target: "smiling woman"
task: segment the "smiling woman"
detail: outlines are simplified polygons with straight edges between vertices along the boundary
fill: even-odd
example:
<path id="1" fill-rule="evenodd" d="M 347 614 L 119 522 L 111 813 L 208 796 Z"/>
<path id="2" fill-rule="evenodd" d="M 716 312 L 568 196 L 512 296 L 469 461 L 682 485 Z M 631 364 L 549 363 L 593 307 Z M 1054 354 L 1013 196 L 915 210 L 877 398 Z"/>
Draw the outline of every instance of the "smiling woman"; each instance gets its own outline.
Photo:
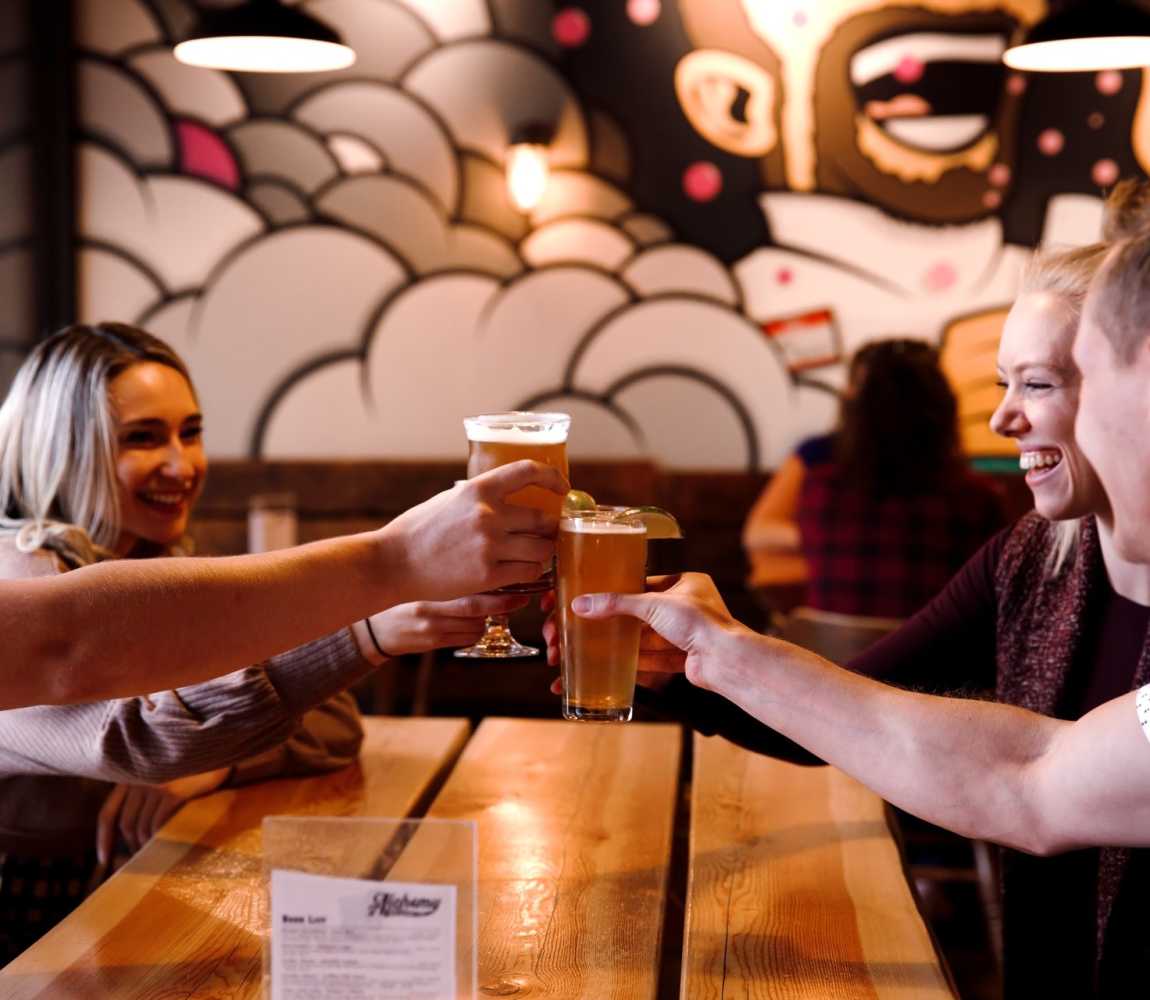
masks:
<path id="1" fill-rule="evenodd" d="M 116 421 L 116 475 L 119 496 L 121 531 L 116 546 L 117 555 L 127 555 L 142 541 L 168 547 L 184 537 L 192 507 L 201 491 L 206 471 L 206 460 L 203 447 L 203 419 L 189 380 L 178 370 L 161 362 L 147 361 L 129 367 L 110 381 L 108 391 Z"/>
<path id="2" fill-rule="evenodd" d="M 370 668 L 346 632 L 220 680 L 141 698 L 49 711 L 49 718 L 30 710 L 3 713 L 4 744 L 0 756 L 0 961 L 12 957 L 76 904 L 89 880 L 98 880 L 118 851 L 138 848 L 186 799 L 235 783 L 282 774 L 330 770 L 353 760 L 362 736 L 353 699 L 337 691 Z M 0 579 L 45 576 L 114 558 L 177 555 L 206 472 L 200 409 L 184 363 L 165 343 L 136 328 L 110 323 L 71 327 L 43 342 L 19 371 L 0 418 Z M 335 655 L 343 665 L 339 683 L 321 688 L 308 703 L 290 708 L 292 671 Z M 52 777 L 11 776 L 16 772 L 44 772 Z M 114 786 L 82 776 L 130 782 Z M 226 715 L 226 735 L 212 735 Z"/>
<path id="3" fill-rule="evenodd" d="M 456 596 L 485 589 L 486 579 L 446 590 L 414 590 L 409 604 L 380 599 L 383 611 L 217 679 L 141 697 L 0 712 L 0 965 L 72 908 L 88 883 L 98 881 L 119 853 L 135 851 L 187 800 L 223 785 L 332 770 L 355 759 L 362 734 L 353 697 L 345 690 L 390 656 L 476 641 L 486 616 L 514 611 L 526 601 L 515 595 Z M 179 555 L 190 515 L 206 474 L 199 403 L 183 362 L 165 342 L 128 325 L 108 323 L 68 328 L 40 343 L 24 362 L 0 411 L 0 580 L 50 576 L 115 560 Z M 537 566 L 552 555 L 550 540 L 497 528 L 510 547 L 460 560 L 461 565 Z M 153 649 L 156 623 L 127 600 L 116 607 L 116 622 L 128 645 Z M 508 467 L 511 479 L 557 491 L 561 476 L 540 480 L 533 462 Z M 230 633 L 211 622 L 224 645 L 259 626 L 246 602 Z M 467 490 L 438 496 L 437 525 L 457 524 L 450 509 Z M 189 610 L 191 643 L 207 630 Z M 171 674 L 156 651 L 156 687 Z M 401 565 L 438 565 L 438 561 L 403 555 Z M 468 485 L 506 478 L 499 470 Z M 281 573 L 263 564 L 269 586 Z M 453 532 L 452 553 L 458 556 L 461 533 Z M 161 592 L 169 572 L 154 577 Z M 67 620 L 58 633 L 69 638 Z"/>
<path id="4" fill-rule="evenodd" d="M 9 394 L 0 435 L 0 531 L 14 534 L 15 549 L 25 554 L 48 548 L 67 569 L 116 555 L 156 555 L 182 538 L 189 510 L 204 475 L 204 458 L 198 442 L 201 420 L 186 366 L 169 346 L 144 332 L 122 324 L 71 327 L 44 342 L 16 376 Z M 168 425 L 176 420 L 175 441 L 195 447 L 180 459 L 183 482 L 183 518 L 174 518 L 171 503 L 164 513 L 152 508 L 162 466 L 166 465 L 173 437 Z M 140 542 L 147 551 L 132 552 Z"/>

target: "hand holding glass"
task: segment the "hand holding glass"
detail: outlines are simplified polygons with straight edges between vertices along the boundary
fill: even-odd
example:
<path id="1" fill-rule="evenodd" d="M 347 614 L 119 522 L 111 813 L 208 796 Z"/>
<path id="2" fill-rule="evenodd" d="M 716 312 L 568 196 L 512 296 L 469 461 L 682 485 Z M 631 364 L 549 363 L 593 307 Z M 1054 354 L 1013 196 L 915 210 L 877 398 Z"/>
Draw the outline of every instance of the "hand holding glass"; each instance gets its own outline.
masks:
<path id="1" fill-rule="evenodd" d="M 647 529 L 642 519 L 615 508 L 599 508 L 592 511 L 569 511 L 561 518 L 557 547 L 557 604 L 563 691 L 563 716 L 569 720 L 622 722 L 631 719 L 642 622 L 626 615 L 597 621 L 581 618 L 571 610 L 571 601 L 582 594 L 603 592 L 640 593 L 645 589 Z"/>
<path id="2" fill-rule="evenodd" d="M 523 459 L 532 459 L 559 470 L 566 479 L 568 472 L 566 444 L 571 419 L 566 413 L 512 412 L 464 418 L 469 445 L 468 477 L 473 478 L 491 469 Z M 456 651 L 454 656 L 473 658 L 510 658 L 539 655 L 538 649 L 518 643 L 509 631 L 507 615 L 494 615 L 486 620 L 484 634 L 476 644 Z M 509 496 L 508 502 L 545 511 L 559 517 L 564 497 L 538 487 L 528 487 Z M 540 593 L 552 588 L 551 573 L 545 573 L 538 580 L 501 588 L 498 593 Z"/>

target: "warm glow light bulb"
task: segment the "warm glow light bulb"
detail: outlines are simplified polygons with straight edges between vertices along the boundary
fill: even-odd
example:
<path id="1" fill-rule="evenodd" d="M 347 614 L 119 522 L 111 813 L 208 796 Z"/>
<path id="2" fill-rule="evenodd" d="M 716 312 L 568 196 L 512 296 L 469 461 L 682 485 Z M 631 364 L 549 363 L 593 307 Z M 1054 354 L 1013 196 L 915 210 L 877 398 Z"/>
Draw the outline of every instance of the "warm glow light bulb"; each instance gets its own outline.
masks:
<path id="1" fill-rule="evenodd" d="M 290 37 L 249 35 L 196 38 L 179 43 L 174 49 L 174 55 L 180 62 L 198 67 L 237 71 L 266 72 L 304 72 L 327 71 L 345 68 L 355 63 L 355 53 L 350 47 L 332 42 Z"/>
<path id="2" fill-rule="evenodd" d="M 542 198 L 548 182 L 549 170 L 546 148 L 542 145 L 529 143 L 517 143 L 509 149 L 506 162 L 506 174 L 509 193 L 513 202 L 520 211 L 527 212 L 536 207 Z"/>

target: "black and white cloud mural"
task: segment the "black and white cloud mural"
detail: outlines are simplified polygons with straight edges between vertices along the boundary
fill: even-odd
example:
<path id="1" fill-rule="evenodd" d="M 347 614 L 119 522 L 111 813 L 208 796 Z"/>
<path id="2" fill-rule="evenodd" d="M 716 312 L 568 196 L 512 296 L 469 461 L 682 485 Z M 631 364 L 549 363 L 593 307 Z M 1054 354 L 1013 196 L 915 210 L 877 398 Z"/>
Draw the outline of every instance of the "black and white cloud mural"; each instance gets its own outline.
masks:
<path id="1" fill-rule="evenodd" d="M 186 0 L 80 0 L 79 276 L 82 318 L 134 321 L 172 342 L 189 361 L 205 408 L 209 450 L 218 457 L 459 457 L 464 447 L 460 418 L 470 412 L 544 406 L 572 412 L 574 455 L 651 455 L 671 468 L 772 468 L 799 439 L 831 423 L 846 356 L 876 336 L 912 335 L 943 343 L 957 383 L 969 385 L 970 447 L 993 448 L 977 433 L 996 332 L 1031 247 L 1040 241 L 1078 243 L 1096 236 L 1101 188 L 1139 167 L 1131 136 L 1142 82 L 1138 73 L 1078 80 L 1074 107 L 1106 119 L 1090 133 L 1100 146 L 1075 173 L 1050 168 L 1083 152 L 1069 125 L 1033 129 L 1025 86 L 996 62 L 1005 37 L 1043 13 L 1042 0 L 926 0 L 895 5 L 884 0 L 630 0 L 564 5 L 535 0 L 310 0 L 299 5 L 335 26 L 359 54 L 355 67 L 329 75 L 239 76 L 179 65 L 169 49 L 195 16 Z M 550 180 L 541 204 L 524 215 L 508 199 L 503 163 L 515 128 L 534 120 L 554 125 Z M 969 85 L 958 105 L 937 84 L 941 70 L 965 73 Z M 1070 177 L 1036 198 L 1024 171 Z"/>

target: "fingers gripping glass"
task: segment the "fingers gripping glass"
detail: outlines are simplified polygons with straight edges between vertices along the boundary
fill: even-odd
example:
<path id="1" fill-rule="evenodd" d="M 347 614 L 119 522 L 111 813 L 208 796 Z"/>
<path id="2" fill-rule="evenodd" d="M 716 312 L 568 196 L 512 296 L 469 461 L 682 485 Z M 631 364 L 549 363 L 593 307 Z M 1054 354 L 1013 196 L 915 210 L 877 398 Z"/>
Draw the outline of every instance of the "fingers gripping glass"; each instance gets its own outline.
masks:
<path id="1" fill-rule="evenodd" d="M 645 587 L 648 529 L 638 508 L 599 507 L 590 511 L 567 511 L 561 519 L 557 547 L 557 601 L 563 689 L 563 716 L 572 721 L 625 722 L 631 718 L 639 650 L 641 622 L 625 615 L 598 621 L 580 618 L 571 609 L 571 601 L 582 594 L 604 592 L 641 593 Z"/>
<path id="2" fill-rule="evenodd" d="M 536 460 L 557 469 L 568 479 L 567 439 L 571 417 L 561 413 L 508 412 L 464 418 L 464 423 L 469 444 L 468 477 L 472 478 L 497 467 L 524 459 Z M 479 658 L 513 658 L 539 655 L 539 649 L 519 643 L 509 630 L 507 614 L 486 618 L 484 634 L 475 645 L 454 651 L 456 657 Z M 528 487 L 507 497 L 509 502 L 545 511 L 559 517 L 564 498 L 540 487 Z M 540 593 L 552 588 L 553 573 L 549 571 L 535 581 L 499 588 L 495 593 L 510 594 Z"/>

